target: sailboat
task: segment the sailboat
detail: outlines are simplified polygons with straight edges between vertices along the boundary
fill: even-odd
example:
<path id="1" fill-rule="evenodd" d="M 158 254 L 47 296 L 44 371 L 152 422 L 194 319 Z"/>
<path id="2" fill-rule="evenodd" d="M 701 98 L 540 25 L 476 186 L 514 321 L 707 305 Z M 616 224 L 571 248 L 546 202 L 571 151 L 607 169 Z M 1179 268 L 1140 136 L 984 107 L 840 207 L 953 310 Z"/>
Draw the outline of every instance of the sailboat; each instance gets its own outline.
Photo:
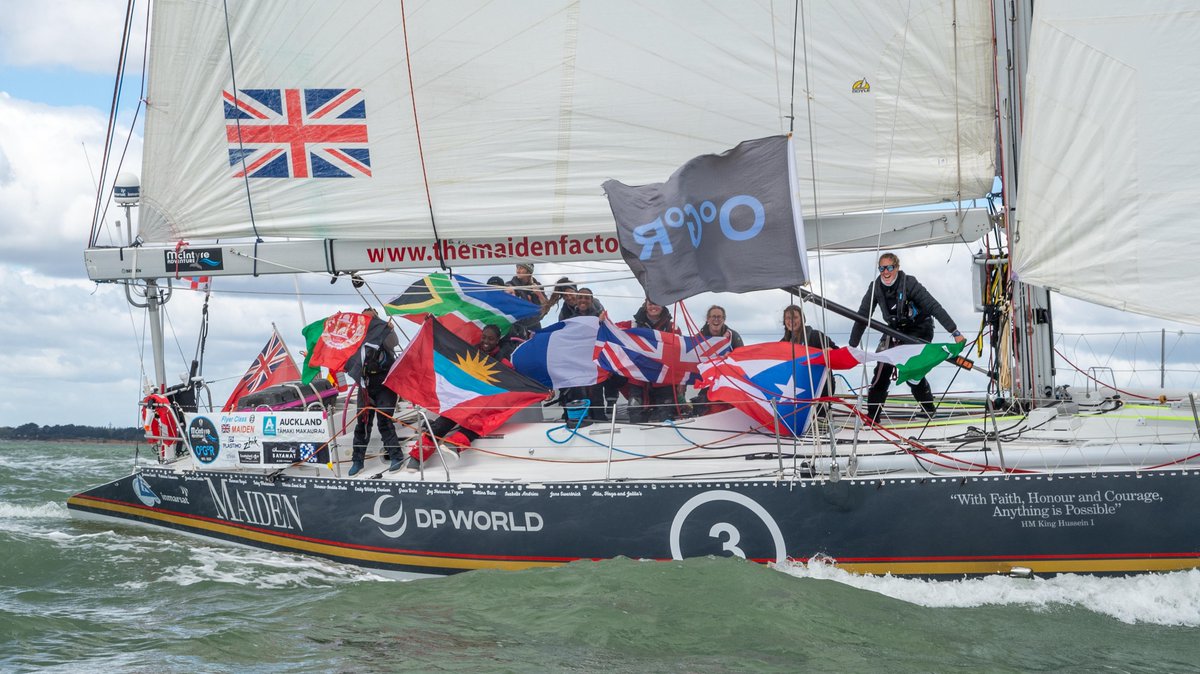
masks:
<path id="1" fill-rule="evenodd" d="M 1197 64 L 1193 12 L 1165 0 L 1138 4 L 1073 0 L 1018 3 L 958 0 L 697 3 L 565 0 L 478 3 L 404 2 L 358 7 L 307 0 L 237 2 L 158 0 L 152 10 L 144 155 L 138 205 L 138 233 L 120 246 L 99 246 L 96 228 L 84 256 L 90 278 L 140 295 L 155 336 L 155 385 L 177 430 L 152 438 L 159 451 L 125 475 L 69 498 L 72 515 L 153 526 L 227 542 L 319 556 L 403 576 L 433 576 L 486 568 L 519 569 L 622 556 L 654 561 L 729 554 L 764 563 L 822 561 L 854 572 L 941 577 L 990 574 L 1135 573 L 1200 567 L 1200 445 L 1194 397 L 1133 406 L 1114 396 L 1081 400 L 1054 386 L 1048 292 L 1197 323 L 1186 260 L 1198 143 L 1182 83 Z M 761 427 L 736 409 L 653 425 L 611 420 L 569 429 L 557 409 L 529 407 L 459 456 L 441 451 L 416 471 L 389 472 L 377 457 L 355 478 L 345 472 L 349 440 L 333 421 L 349 402 L 302 412 L 257 409 L 223 414 L 198 403 L 204 373 L 167 386 L 160 325 L 172 278 L 197 273 L 219 277 L 465 267 L 506 262 L 616 259 L 621 249 L 600 184 L 613 177 L 631 184 L 660 182 L 690 158 L 779 133 L 791 136 L 810 254 L 982 241 L 974 270 L 989 319 L 995 385 L 977 406 L 936 421 L 867 428 L 855 414 L 837 413 L 795 438 Z M 321 460 L 268 464 L 246 446 L 275 435 L 286 417 L 329 446 Z M 974 208 L 999 176 L 1004 194 L 988 208 Z"/>

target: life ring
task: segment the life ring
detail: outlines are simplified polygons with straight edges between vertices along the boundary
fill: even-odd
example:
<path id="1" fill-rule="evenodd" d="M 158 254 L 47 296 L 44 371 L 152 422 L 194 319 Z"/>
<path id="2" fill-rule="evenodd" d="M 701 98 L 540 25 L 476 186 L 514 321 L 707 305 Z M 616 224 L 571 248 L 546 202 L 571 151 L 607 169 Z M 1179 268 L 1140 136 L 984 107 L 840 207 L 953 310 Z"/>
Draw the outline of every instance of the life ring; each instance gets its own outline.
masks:
<path id="1" fill-rule="evenodd" d="M 142 422 L 146 439 L 152 443 L 161 443 L 164 457 L 167 450 L 173 448 L 180 434 L 178 422 L 172 411 L 170 402 L 164 395 L 153 393 L 146 396 L 141 403 L 142 411 Z"/>

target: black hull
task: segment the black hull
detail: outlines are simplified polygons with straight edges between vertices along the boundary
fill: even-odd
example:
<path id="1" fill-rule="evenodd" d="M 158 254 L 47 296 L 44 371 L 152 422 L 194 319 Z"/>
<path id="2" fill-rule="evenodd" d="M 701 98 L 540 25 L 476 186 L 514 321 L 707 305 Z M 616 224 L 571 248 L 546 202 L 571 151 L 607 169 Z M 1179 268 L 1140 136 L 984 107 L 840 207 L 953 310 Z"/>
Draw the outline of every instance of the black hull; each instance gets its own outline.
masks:
<path id="1" fill-rule="evenodd" d="M 482 568 L 518 569 L 621 556 L 650 560 L 737 554 L 758 562 L 823 557 L 852 572 L 879 574 L 953 576 L 1006 573 L 1023 566 L 1037 573 L 1131 573 L 1200 567 L 1200 471 L 1080 474 L 1033 476 L 777 482 L 669 482 L 533 485 L 480 485 L 284 477 L 271 481 L 236 473 L 181 473 L 151 468 L 71 497 L 67 507 L 82 515 L 128 520 L 257 547 L 310 554 L 391 572 L 441 575 Z"/>

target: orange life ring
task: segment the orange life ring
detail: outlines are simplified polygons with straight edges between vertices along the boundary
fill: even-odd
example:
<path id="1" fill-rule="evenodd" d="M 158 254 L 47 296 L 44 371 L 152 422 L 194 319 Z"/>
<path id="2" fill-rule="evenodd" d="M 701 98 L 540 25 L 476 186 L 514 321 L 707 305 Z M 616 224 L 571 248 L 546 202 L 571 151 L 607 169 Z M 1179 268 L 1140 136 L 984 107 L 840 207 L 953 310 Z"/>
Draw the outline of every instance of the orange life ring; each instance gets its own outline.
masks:
<path id="1" fill-rule="evenodd" d="M 177 420 L 171 409 L 170 402 L 164 395 L 153 393 L 146 396 L 141 403 L 142 411 L 142 423 L 147 441 L 154 443 L 161 443 L 165 455 L 165 451 L 173 448 L 180 433 Z"/>

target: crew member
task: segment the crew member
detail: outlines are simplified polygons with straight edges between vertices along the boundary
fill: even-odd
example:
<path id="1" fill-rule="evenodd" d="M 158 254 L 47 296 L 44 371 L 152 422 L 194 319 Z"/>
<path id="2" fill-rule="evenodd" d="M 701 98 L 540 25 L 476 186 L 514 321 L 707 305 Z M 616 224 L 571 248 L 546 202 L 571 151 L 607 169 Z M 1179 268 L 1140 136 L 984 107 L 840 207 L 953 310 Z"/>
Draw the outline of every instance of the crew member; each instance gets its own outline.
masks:
<path id="1" fill-rule="evenodd" d="M 915 278 L 901 271 L 898 256 L 890 251 L 880 256 L 878 263 L 879 276 L 868 288 L 861 301 L 858 313 L 868 319 L 878 307 L 887 326 L 924 342 L 932 341 L 934 332 L 933 321 L 934 317 L 959 343 L 966 341 L 953 320 L 937 301 Z M 868 415 L 873 422 L 877 421 L 881 413 L 895 369 L 893 365 L 880 362 L 876 366 L 872 382 L 868 392 Z M 907 382 L 925 417 L 931 417 L 937 412 L 928 379 L 923 378 L 917 382 Z M 855 322 L 848 341 L 851 347 L 857 347 L 865 330 L 865 324 Z M 878 350 L 883 350 L 901 343 L 885 335 L 881 340 Z"/>

